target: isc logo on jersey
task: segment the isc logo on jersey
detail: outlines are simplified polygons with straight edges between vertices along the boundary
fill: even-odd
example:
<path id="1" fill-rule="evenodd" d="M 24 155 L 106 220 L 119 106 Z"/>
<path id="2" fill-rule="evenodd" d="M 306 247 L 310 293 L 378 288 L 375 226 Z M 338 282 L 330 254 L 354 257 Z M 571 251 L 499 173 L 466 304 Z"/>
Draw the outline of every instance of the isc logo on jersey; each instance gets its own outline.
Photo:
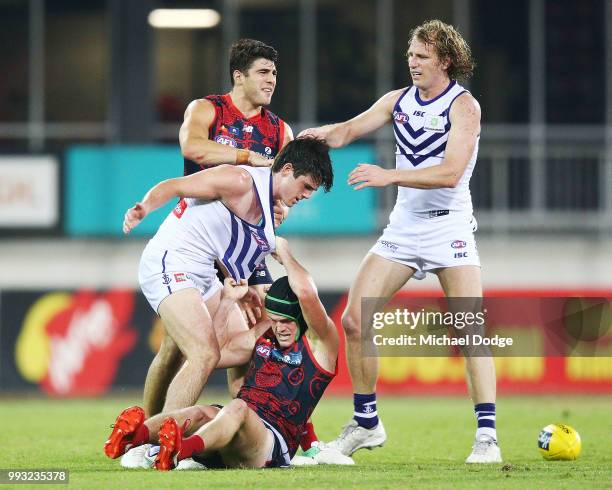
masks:
<path id="1" fill-rule="evenodd" d="M 228 146 L 235 147 L 237 147 L 237 142 L 236 144 L 235 140 L 228 136 L 220 135 L 215 138 L 215 142 Z"/>

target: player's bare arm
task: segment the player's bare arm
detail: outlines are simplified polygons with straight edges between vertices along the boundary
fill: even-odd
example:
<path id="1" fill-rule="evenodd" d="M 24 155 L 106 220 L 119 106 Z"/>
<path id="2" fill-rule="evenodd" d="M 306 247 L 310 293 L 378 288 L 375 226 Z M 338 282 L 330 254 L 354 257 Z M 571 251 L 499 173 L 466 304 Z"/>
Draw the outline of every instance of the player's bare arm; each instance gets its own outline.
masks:
<path id="1" fill-rule="evenodd" d="M 284 126 L 284 134 L 282 143 L 280 149 L 284 148 L 285 145 L 294 139 L 294 135 L 292 130 L 290 126 L 285 122 L 283 122 Z"/>
<path id="2" fill-rule="evenodd" d="M 255 285 L 248 286 L 248 292 L 239 301 L 241 310 L 248 326 L 253 326 L 261 319 L 264 311 L 263 304 L 263 298 L 265 298 L 266 288 L 270 285 L 266 284 L 259 284 Z"/>
<path id="3" fill-rule="evenodd" d="M 242 169 L 229 166 L 222 166 L 213 168 L 184 177 L 165 180 L 157 184 L 146 193 L 143 200 L 127 211 L 124 218 L 123 231 L 127 234 L 145 218 L 148 214 L 164 205 L 170 200 L 177 197 L 189 197 L 209 200 L 222 199 L 233 201 L 238 197 L 247 193 L 252 189 L 253 183 L 249 173 Z"/>
<path id="4" fill-rule="evenodd" d="M 376 165 L 360 164 L 350 173 L 348 181 L 349 185 L 356 185 L 355 190 L 359 190 L 367 187 L 381 187 L 393 185 L 423 189 L 452 188 L 457 186 L 472 156 L 480 130 L 480 107 L 476 99 L 467 92 L 458 97 L 451 107 L 449 115 L 451 126 L 444 159 L 441 164 L 426 168 L 411 171 L 392 169 L 384 169 Z"/>
<path id="5" fill-rule="evenodd" d="M 290 286 L 298 299 L 307 325 L 318 335 L 326 361 L 323 367 L 333 372 L 337 357 L 339 342 L 337 329 L 327 314 L 324 307 L 319 298 L 317 289 L 312 278 L 306 269 L 295 259 L 290 250 L 288 243 L 284 238 L 276 237 L 276 250 L 275 255 L 286 269 Z"/>
<path id="6" fill-rule="evenodd" d="M 256 166 L 270 166 L 272 161 L 252 151 L 244 149 L 238 149 L 209 140 L 209 131 L 215 117 L 215 109 L 212 103 L 205 99 L 198 99 L 191 102 L 186 110 L 183 123 L 179 133 L 179 139 L 183 156 L 201 165 L 240 164 Z"/>
<path id="7" fill-rule="evenodd" d="M 220 359 L 217 368 L 228 368 L 242 366 L 249 362 L 253 354 L 253 350 L 258 339 L 271 328 L 271 324 L 270 320 L 266 319 L 261 321 L 249 330 L 238 333 L 228 338 L 224 346 L 220 351 Z"/>
<path id="8" fill-rule="evenodd" d="M 301 132 L 297 137 L 309 136 L 318 138 L 323 140 L 332 148 L 339 148 L 345 146 L 369 133 L 375 131 L 391 121 L 393 109 L 400 96 L 404 89 L 390 91 L 373 104 L 369 109 L 355 117 L 345 122 L 307 129 Z"/>
<path id="9" fill-rule="evenodd" d="M 221 299 L 213 320 L 213 328 L 216 334 L 220 349 L 227 343 L 228 337 L 228 331 L 227 327 L 230 312 L 233 310 L 237 302 L 243 298 L 249 289 L 247 280 L 242 278 L 239 282 L 228 276 L 224 281 L 223 289 Z"/>

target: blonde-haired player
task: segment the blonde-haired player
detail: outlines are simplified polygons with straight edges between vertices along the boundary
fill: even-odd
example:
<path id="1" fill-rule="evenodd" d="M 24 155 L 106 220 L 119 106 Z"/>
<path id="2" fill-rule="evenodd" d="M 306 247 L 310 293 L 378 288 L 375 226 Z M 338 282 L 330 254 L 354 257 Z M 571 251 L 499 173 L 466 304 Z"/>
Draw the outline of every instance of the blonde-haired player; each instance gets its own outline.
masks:
<path id="1" fill-rule="evenodd" d="M 417 27 L 410 33 L 407 62 L 414 85 L 387 93 L 365 112 L 348 121 L 306 130 L 300 134 L 323 138 L 331 148 L 342 147 L 392 122 L 396 141 L 396 169 L 388 170 L 375 165 L 360 164 L 349 174 L 349 182 L 357 190 L 369 187 L 399 186 L 397 201 L 383 234 L 364 259 L 349 293 L 349 301 L 342 320 L 347 346 L 347 360 L 353 384 L 355 415 L 332 444 L 348 455 L 361 448 L 381 446 L 386 439 L 385 430 L 377 415 L 375 390 L 378 373 L 378 359 L 361 356 L 361 319 L 371 319 L 375 309 L 361 311 L 361 298 L 380 298 L 380 308 L 411 278 L 422 279 L 426 272 L 436 273 L 446 296 L 480 298 L 482 294 L 480 263 L 473 233 L 476 229 L 469 187 L 469 181 L 476 161 L 480 131 L 480 106 L 474 97 L 456 81 L 471 76 L 474 65 L 468 45 L 454 27 L 434 19 Z M 492 357 L 466 357 L 468 388 L 475 407 L 478 424 L 473 450 L 465 462 L 472 463 L 501 462 L 495 427 L 496 379 Z"/>

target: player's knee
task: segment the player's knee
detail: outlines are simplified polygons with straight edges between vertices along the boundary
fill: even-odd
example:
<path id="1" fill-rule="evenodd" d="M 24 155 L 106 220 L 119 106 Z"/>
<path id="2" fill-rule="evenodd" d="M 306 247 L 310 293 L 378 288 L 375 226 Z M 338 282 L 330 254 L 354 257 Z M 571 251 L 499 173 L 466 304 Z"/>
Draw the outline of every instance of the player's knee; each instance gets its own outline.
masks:
<path id="1" fill-rule="evenodd" d="M 236 398 L 231 401 L 226 407 L 230 413 L 235 418 L 240 421 L 244 420 L 248 412 L 248 406 L 246 402 L 241 399 Z"/>
<path id="2" fill-rule="evenodd" d="M 218 365 L 220 358 L 220 352 L 218 346 L 214 345 L 205 345 L 195 348 L 191 348 L 185 351 L 186 360 L 191 364 L 199 366 L 203 368 L 210 368 L 214 369 Z"/>
<path id="3" fill-rule="evenodd" d="M 349 339 L 359 339 L 361 336 L 361 322 L 360 315 L 355 311 L 351 309 L 346 309 L 342 316 L 342 324 L 344 331 L 346 335 Z"/>

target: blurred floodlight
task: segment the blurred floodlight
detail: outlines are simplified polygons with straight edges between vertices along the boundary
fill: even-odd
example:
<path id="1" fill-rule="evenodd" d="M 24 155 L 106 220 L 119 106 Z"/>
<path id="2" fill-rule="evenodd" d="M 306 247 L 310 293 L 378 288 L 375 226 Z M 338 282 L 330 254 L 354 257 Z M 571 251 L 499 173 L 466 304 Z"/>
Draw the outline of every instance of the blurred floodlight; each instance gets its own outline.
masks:
<path id="1" fill-rule="evenodd" d="M 156 28 L 187 28 L 191 29 L 206 28 L 210 28 L 215 26 L 220 22 L 221 16 L 216 10 L 210 9 L 155 9 L 149 13 L 148 20 L 149 24 Z"/>

